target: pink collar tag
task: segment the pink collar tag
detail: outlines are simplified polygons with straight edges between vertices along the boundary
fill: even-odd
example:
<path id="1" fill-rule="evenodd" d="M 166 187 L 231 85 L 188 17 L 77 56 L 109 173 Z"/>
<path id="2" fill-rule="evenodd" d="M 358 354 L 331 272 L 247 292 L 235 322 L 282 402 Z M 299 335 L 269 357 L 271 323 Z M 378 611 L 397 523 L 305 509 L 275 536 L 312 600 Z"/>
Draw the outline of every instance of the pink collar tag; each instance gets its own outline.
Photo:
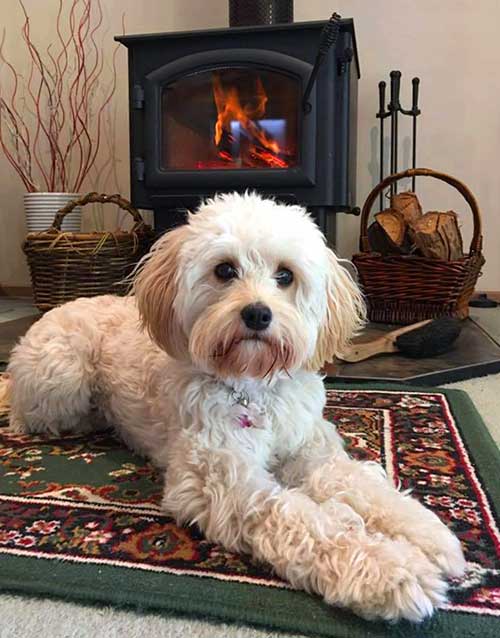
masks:
<path id="1" fill-rule="evenodd" d="M 253 427 L 253 423 L 248 414 L 243 414 L 238 417 L 238 419 L 240 427 L 244 428 L 248 428 Z"/>

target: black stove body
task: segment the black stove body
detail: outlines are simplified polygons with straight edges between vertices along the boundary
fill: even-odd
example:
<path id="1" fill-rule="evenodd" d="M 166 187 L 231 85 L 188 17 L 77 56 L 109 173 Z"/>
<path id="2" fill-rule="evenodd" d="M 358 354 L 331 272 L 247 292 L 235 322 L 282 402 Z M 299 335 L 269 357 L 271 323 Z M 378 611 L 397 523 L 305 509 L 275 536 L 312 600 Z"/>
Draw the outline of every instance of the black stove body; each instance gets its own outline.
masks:
<path id="1" fill-rule="evenodd" d="M 355 211 L 357 92 L 359 68 L 352 20 L 342 20 L 339 35 L 320 68 L 307 105 L 303 104 L 304 91 L 312 71 L 324 22 L 314 22 L 252 27 L 242 27 L 181 33 L 122 36 L 115 38 L 129 49 L 130 147 L 132 203 L 137 207 L 154 210 L 156 230 L 168 229 L 183 221 L 186 209 L 193 209 L 201 199 L 219 192 L 254 189 L 284 201 L 301 203 L 314 213 L 323 228 L 328 213 Z"/>

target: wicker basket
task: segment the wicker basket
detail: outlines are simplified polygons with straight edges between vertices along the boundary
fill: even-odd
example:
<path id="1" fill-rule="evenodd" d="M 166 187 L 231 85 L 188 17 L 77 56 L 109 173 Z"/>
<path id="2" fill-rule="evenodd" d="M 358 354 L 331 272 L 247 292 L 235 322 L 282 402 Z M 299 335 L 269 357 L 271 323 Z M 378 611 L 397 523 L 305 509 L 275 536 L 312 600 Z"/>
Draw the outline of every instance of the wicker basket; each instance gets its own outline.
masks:
<path id="1" fill-rule="evenodd" d="M 463 318 L 468 317 L 468 305 L 485 260 L 482 254 L 481 216 L 476 199 L 467 186 L 451 176 L 428 169 L 411 169 L 389 176 L 377 185 L 368 196 L 361 213 L 360 252 L 353 257 L 353 261 L 358 270 L 360 281 L 367 301 L 369 319 L 374 322 L 406 324 L 444 316 Z M 445 182 L 457 189 L 469 204 L 474 219 L 474 229 L 469 255 L 455 261 L 447 261 L 412 255 L 382 255 L 371 251 L 367 234 L 368 222 L 371 209 L 379 194 L 394 182 L 413 176 L 429 176 Z"/>
<path id="2" fill-rule="evenodd" d="M 124 280 L 130 273 L 139 260 L 150 248 L 153 238 L 153 232 L 150 226 L 145 223 L 140 214 L 129 202 L 118 195 L 106 195 L 93 192 L 69 203 L 56 214 L 52 227 L 46 231 L 28 234 L 23 246 L 23 250 L 27 257 L 32 281 L 35 304 L 38 309 L 44 312 L 64 303 L 80 297 L 90 297 L 105 294 L 124 294 L 129 286 Z M 135 222 L 131 231 L 76 233 L 60 231 L 62 220 L 75 206 L 82 206 L 89 203 L 112 203 L 127 211 L 133 216 Z"/>

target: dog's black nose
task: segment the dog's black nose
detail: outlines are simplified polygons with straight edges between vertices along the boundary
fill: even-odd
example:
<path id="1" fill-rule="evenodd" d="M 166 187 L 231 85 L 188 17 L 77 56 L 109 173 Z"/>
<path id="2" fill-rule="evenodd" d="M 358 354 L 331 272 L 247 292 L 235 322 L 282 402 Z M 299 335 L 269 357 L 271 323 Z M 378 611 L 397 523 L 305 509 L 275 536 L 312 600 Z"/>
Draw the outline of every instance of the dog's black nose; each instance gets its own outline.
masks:
<path id="1" fill-rule="evenodd" d="M 266 329 L 270 325 L 272 318 L 272 312 L 269 307 L 261 303 L 256 303 L 254 304 L 250 304 L 244 307 L 241 312 L 241 316 L 247 328 L 258 331 Z"/>

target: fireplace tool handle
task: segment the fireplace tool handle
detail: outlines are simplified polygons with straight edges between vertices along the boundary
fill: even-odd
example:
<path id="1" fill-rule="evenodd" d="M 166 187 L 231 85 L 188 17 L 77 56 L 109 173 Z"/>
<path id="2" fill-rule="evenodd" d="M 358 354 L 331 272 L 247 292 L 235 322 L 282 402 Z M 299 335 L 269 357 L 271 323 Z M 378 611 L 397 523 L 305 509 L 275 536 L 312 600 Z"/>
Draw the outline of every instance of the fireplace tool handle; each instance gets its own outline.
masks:
<path id="1" fill-rule="evenodd" d="M 412 79 L 412 106 L 410 110 L 400 109 L 402 114 L 412 116 L 412 167 L 416 169 L 416 148 L 417 126 L 417 118 L 421 112 L 418 107 L 419 91 L 419 86 L 420 80 L 417 76 Z M 415 175 L 412 178 L 412 190 L 415 191 Z"/>
<path id="2" fill-rule="evenodd" d="M 400 100 L 400 89 L 401 71 L 391 71 L 390 75 L 391 81 L 391 94 L 389 108 L 391 115 L 391 174 L 397 173 L 398 169 L 398 113 L 401 109 Z M 397 193 L 397 184 L 391 184 L 391 194 Z"/>
<path id="3" fill-rule="evenodd" d="M 417 125 L 417 117 L 420 113 L 420 110 L 418 108 L 418 103 L 419 85 L 420 79 L 416 77 L 412 79 L 412 118 L 413 122 L 412 131 L 412 168 L 415 169 L 416 167 L 416 147 Z M 415 174 L 412 178 L 412 190 L 415 191 Z"/>
<path id="4" fill-rule="evenodd" d="M 378 86 L 379 90 L 379 111 L 375 116 L 380 119 L 380 150 L 379 154 L 380 170 L 380 183 L 383 179 L 384 175 L 384 119 L 388 115 L 385 111 L 385 99 L 386 81 L 380 81 Z M 381 192 L 379 202 L 381 211 L 383 208 L 383 192 Z"/>
<path id="5" fill-rule="evenodd" d="M 309 100 L 319 69 L 331 47 L 336 43 L 340 29 L 340 24 L 341 16 L 334 12 L 324 27 L 321 33 L 317 56 L 303 96 L 302 105 L 303 112 L 306 114 L 310 113 L 312 106 Z"/>

